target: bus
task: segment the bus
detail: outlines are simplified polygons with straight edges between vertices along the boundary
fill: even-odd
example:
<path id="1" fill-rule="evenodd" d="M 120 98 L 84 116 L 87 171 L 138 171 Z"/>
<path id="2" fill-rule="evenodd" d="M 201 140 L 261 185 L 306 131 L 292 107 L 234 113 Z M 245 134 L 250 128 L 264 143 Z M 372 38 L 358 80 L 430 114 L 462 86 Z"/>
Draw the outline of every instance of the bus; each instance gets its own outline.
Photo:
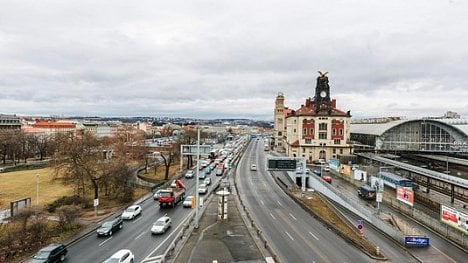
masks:
<path id="1" fill-rule="evenodd" d="M 397 186 L 400 186 L 406 188 L 412 188 L 412 181 L 408 179 L 402 177 L 390 172 L 380 172 L 379 175 L 379 177 L 383 179 L 384 184 L 394 189 L 396 189 Z"/>

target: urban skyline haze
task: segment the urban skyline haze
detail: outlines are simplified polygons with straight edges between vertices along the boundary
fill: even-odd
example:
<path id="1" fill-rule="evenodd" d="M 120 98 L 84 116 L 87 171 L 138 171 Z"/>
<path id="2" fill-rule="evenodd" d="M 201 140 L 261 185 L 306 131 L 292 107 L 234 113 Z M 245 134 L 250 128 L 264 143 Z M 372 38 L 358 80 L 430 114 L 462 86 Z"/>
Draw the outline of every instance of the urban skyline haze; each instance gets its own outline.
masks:
<path id="1" fill-rule="evenodd" d="M 392 116 L 416 117 L 441 116 L 448 111 L 455 111 L 464 117 L 468 116 L 468 95 L 467 82 L 468 40 L 468 2 L 459 0 L 373 1 L 369 0 L 269 1 L 92 1 L 88 0 L 46 1 L 0 0 L 0 89 L 0 114 L 87 116 L 165 116 L 199 118 L 242 118 L 264 120 L 273 120 L 274 100 L 279 91 L 285 95 L 285 106 L 296 109 L 309 97 L 313 97 L 318 71 L 328 71 L 332 98 L 337 100 L 337 107 L 357 118 Z"/>

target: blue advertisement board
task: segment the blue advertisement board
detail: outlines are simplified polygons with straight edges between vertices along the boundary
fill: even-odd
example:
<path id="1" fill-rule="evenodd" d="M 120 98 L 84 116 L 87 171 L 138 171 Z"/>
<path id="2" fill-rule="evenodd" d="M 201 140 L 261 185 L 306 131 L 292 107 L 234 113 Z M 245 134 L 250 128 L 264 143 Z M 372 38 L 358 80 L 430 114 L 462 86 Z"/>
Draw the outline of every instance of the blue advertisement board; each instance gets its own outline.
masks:
<path id="1" fill-rule="evenodd" d="M 407 247 L 425 247 L 429 246 L 429 239 L 428 237 L 414 236 L 405 236 L 404 239 L 404 245 Z"/>

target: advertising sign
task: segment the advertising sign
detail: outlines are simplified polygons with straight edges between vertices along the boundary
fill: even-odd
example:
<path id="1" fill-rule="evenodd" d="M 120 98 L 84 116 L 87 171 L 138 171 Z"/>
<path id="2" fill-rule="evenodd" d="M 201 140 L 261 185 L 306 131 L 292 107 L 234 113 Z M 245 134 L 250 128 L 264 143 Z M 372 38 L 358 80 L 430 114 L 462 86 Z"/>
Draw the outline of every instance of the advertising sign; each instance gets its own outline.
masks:
<path id="1" fill-rule="evenodd" d="M 196 155 L 198 151 L 198 145 L 182 145 L 181 150 L 182 148 L 182 154 L 185 155 Z M 200 145 L 199 147 L 200 151 L 200 155 L 209 155 L 211 151 L 211 146 L 207 145 Z"/>
<path id="2" fill-rule="evenodd" d="M 428 237 L 414 236 L 404 236 L 404 245 L 407 247 L 424 247 L 429 246 L 429 239 Z"/>
<path id="3" fill-rule="evenodd" d="M 296 169 L 296 165 L 297 161 L 294 159 L 286 159 L 282 158 L 284 159 L 268 159 L 267 166 L 268 170 L 288 171 L 295 171 Z"/>
<path id="4" fill-rule="evenodd" d="M 367 172 L 359 169 L 355 169 L 354 172 L 354 180 L 357 180 L 365 182 L 367 181 Z"/>
<path id="5" fill-rule="evenodd" d="M 371 176 L 370 180 L 371 184 L 371 188 L 372 187 L 378 191 L 383 192 L 384 190 L 384 182 L 382 178 L 374 177 L 376 176 Z"/>
<path id="6" fill-rule="evenodd" d="M 441 206 L 441 221 L 446 224 L 459 230 L 465 233 L 466 234 L 468 234 L 468 214 L 460 212 L 453 208 L 442 205 Z"/>
<path id="7" fill-rule="evenodd" d="M 396 196 L 397 200 L 401 201 L 411 206 L 413 206 L 414 200 L 414 195 L 412 190 L 410 189 L 398 186 L 397 185 L 396 192 Z"/>

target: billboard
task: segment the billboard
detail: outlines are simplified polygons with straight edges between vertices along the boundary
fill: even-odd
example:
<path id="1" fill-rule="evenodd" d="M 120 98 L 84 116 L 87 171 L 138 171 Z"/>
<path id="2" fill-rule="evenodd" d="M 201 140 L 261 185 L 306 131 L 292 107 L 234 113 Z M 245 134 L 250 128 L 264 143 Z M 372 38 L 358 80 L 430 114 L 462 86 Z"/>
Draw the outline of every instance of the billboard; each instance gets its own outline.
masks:
<path id="1" fill-rule="evenodd" d="M 414 200 L 414 194 L 412 190 L 410 189 L 399 186 L 397 186 L 396 189 L 396 196 L 397 200 L 398 200 L 411 206 L 413 206 Z"/>
<path id="2" fill-rule="evenodd" d="M 357 180 L 365 182 L 367 181 L 367 172 L 359 169 L 355 169 L 354 172 L 354 180 Z"/>
<path id="3" fill-rule="evenodd" d="M 284 159 L 268 159 L 267 162 L 267 166 L 268 170 L 287 171 L 295 171 L 297 162 L 295 159 L 288 159 L 282 158 Z"/>
<path id="4" fill-rule="evenodd" d="M 370 186 L 378 191 L 384 192 L 384 183 L 383 179 L 378 177 L 372 176 L 371 175 L 370 182 Z"/>
<path id="5" fill-rule="evenodd" d="M 455 228 L 466 234 L 468 234 L 468 214 L 460 212 L 457 210 L 453 208 L 447 206 L 441 205 L 441 221 L 446 224 Z"/>
<path id="6" fill-rule="evenodd" d="M 429 239 L 428 237 L 414 236 L 404 236 L 404 245 L 407 247 L 424 247 L 429 246 Z"/>

